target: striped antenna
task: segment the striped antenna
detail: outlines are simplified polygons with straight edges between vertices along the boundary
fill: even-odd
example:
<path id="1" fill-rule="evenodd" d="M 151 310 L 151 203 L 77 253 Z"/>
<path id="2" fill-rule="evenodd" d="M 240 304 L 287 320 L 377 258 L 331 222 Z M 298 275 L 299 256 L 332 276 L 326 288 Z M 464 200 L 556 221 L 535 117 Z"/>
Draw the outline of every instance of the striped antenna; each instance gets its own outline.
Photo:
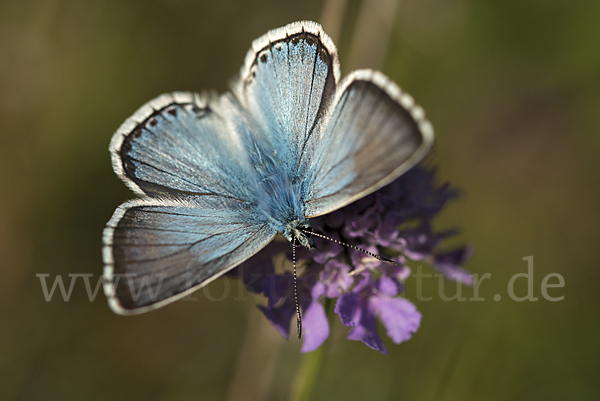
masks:
<path id="1" fill-rule="evenodd" d="M 294 236 L 292 243 L 293 268 L 293 279 L 294 289 L 295 303 L 297 318 L 297 336 L 300 341 L 302 334 L 302 321 L 300 312 L 299 308 L 299 304 L 297 292 L 297 284 L 296 261 L 295 253 L 296 245 L 296 239 Z"/>
<path id="2" fill-rule="evenodd" d="M 383 262 L 389 263 L 391 264 L 398 265 L 398 263 L 392 260 L 379 255 L 374 254 L 368 251 L 350 244 L 345 243 L 326 236 L 321 234 L 304 230 L 300 230 L 304 233 L 310 235 L 314 235 L 334 242 L 343 246 L 349 247 L 364 253 L 377 259 Z"/>

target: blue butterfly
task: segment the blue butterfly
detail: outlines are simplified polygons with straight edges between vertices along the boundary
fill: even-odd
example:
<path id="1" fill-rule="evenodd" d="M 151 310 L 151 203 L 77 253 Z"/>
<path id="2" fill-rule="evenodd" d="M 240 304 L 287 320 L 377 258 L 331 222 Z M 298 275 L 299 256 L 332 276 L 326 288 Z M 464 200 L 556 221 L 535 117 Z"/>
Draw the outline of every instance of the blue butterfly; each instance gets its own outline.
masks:
<path id="1" fill-rule="evenodd" d="M 104 289 L 113 312 L 125 315 L 143 313 L 170 303 L 206 285 L 254 255 L 280 233 L 290 242 L 311 248 L 310 219 L 334 211 L 373 192 L 394 180 L 421 160 L 433 143 L 433 128 L 413 99 L 381 73 L 370 70 L 357 70 L 341 80 L 336 47 L 318 23 L 302 21 L 273 30 L 253 42 L 232 92 L 221 95 L 182 93 L 165 94 L 147 103 L 123 123 L 112 138 L 110 149 L 114 171 L 140 198 L 126 202 L 118 207 L 103 232 Z"/>

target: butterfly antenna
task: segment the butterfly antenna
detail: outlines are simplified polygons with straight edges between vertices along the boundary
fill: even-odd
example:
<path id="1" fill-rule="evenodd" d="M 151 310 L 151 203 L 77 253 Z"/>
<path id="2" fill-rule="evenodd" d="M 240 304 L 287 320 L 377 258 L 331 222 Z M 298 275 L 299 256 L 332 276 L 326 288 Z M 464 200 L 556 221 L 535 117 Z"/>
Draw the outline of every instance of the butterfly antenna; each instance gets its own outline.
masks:
<path id="1" fill-rule="evenodd" d="M 297 285 L 296 262 L 295 252 L 296 244 L 296 238 L 293 238 L 292 245 L 293 267 L 293 279 L 294 289 L 295 305 L 297 317 L 297 336 L 300 341 L 302 334 L 302 321 L 300 312 L 299 308 L 299 304 L 297 292 Z"/>
<path id="2" fill-rule="evenodd" d="M 334 242 L 343 246 L 349 247 L 364 253 L 377 259 L 383 262 L 389 263 L 391 264 L 398 265 L 398 263 L 392 260 L 379 255 L 374 254 L 368 251 L 358 247 L 352 245 L 326 236 L 318 233 L 302 230 L 304 233 L 317 236 Z"/>

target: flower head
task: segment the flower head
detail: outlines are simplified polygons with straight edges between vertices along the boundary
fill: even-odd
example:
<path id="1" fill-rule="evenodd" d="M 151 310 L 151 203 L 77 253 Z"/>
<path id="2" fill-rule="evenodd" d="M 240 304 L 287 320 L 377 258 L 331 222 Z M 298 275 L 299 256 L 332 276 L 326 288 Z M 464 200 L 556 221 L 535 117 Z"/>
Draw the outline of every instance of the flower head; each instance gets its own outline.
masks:
<path id="1" fill-rule="evenodd" d="M 350 328 L 347 339 L 361 341 L 368 346 L 383 353 L 388 351 L 378 332 L 377 319 L 381 322 L 389 338 L 397 344 L 409 339 L 419 328 L 421 315 L 414 304 L 402 297 L 410 271 L 405 258 L 429 262 L 448 278 L 470 284 L 471 276 L 461 267 L 471 256 L 472 248 L 465 247 L 450 251 L 439 251 L 440 246 L 446 238 L 454 234 L 454 230 L 435 232 L 432 228 L 431 221 L 449 200 L 458 194 L 446 184 L 439 186 L 435 184 L 435 169 L 427 169 L 417 166 L 382 189 L 330 214 L 313 219 L 311 223 L 316 232 L 376 254 L 392 254 L 396 265 L 383 262 L 355 248 L 345 247 L 336 242 L 314 236 L 315 248 L 312 252 L 297 247 L 296 257 L 304 267 L 297 280 L 298 300 L 303 312 L 303 352 L 316 350 L 329 337 L 329 323 L 322 301 L 326 299 L 336 300 L 334 310 L 344 325 Z M 247 288 L 253 292 L 263 294 L 267 299 L 267 304 L 258 306 L 264 315 L 284 337 L 289 338 L 290 322 L 295 313 L 295 304 L 292 273 L 286 272 L 276 275 L 272 260 L 273 255 L 288 249 L 285 256 L 291 261 L 288 243 L 274 242 L 243 265 L 243 278 Z"/>

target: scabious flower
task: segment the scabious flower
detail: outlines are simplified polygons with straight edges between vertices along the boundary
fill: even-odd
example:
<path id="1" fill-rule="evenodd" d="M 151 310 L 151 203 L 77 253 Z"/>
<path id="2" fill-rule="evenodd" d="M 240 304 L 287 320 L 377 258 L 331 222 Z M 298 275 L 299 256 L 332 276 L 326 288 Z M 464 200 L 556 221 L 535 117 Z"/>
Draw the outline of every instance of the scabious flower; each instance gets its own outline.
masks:
<path id="1" fill-rule="evenodd" d="M 389 353 L 377 330 L 377 318 L 381 322 L 391 340 L 397 344 L 410 339 L 420 326 L 421 315 L 414 304 L 401 296 L 405 288 L 405 279 L 411 275 L 405 258 L 429 263 L 447 278 L 467 284 L 471 283 L 471 275 L 460 266 L 470 258 L 472 248 L 466 247 L 442 252 L 438 250 L 446 238 L 453 235 L 455 231 L 434 232 L 431 225 L 432 220 L 449 200 L 458 194 L 446 184 L 438 186 L 434 181 L 436 170 L 416 166 L 387 186 L 339 210 L 311 221 L 314 231 L 374 253 L 390 256 L 398 265 L 383 262 L 362 252 L 319 237 L 313 237 L 316 249 L 310 252 L 300 247 L 296 249 L 296 259 L 303 269 L 297 279 L 298 298 L 303 314 L 303 353 L 317 349 L 329 337 L 329 324 L 323 303 L 325 299 L 335 300 L 334 310 L 344 325 L 350 327 L 347 339 L 361 341 L 368 346 L 383 353 Z M 265 316 L 285 338 L 289 338 L 290 322 L 295 314 L 293 276 L 290 272 L 276 273 L 272 256 L 286 252 L 287 260 L 292 258 L 288 242 L 273 242 L 239 268 L 238 273 L 249 291 L 264 295 L 268 304 L 258 306 Z"/>

